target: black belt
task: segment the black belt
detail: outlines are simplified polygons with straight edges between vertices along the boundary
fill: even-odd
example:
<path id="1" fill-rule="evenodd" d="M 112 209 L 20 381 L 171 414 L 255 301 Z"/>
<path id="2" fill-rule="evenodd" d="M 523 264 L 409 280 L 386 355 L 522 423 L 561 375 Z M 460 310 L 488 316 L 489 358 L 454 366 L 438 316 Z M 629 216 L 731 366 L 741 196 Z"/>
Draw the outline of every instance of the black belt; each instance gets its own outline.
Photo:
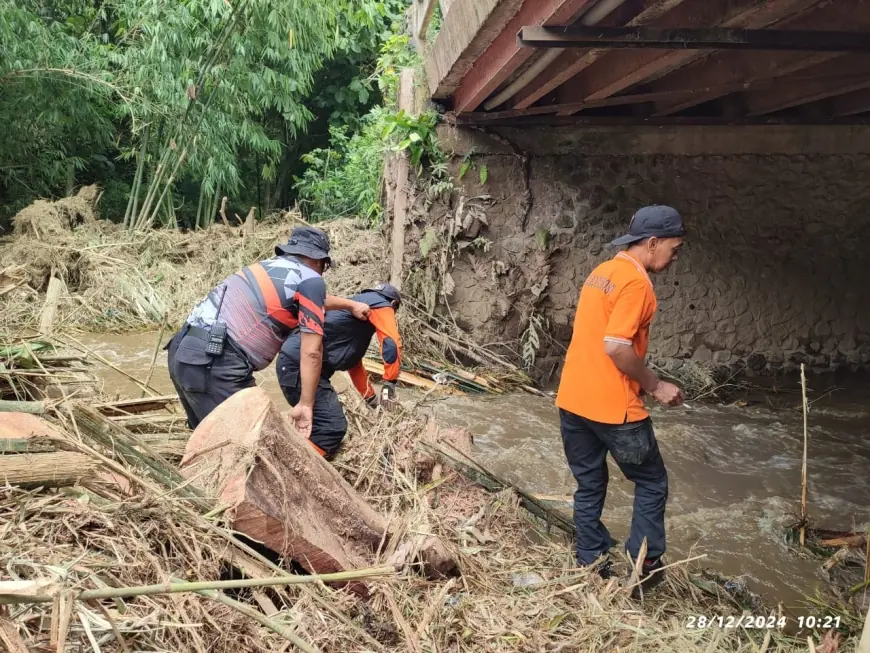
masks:
<path id="1" fill-rule="evenodd" d="M 182 338 L 187 335 L 192 336 L 203 341 L 208 342 L 210 338 L 210 331 L 208 330 L 193 326 L 188 323 L 182 328 L 181 335 Z M 244 351 L 231 337 L 227 336 L 226 341 L 227 346 L 238 355 L 250 364 L 250 361 L 247 355 Z"/>
<path id="2" fill-rule="evenodd" d="M 190 335 L 198 339 L 208 342 L 210 338 L 210 331 L 208 330 L 193 326 L 188 324 L 184 333 L 184 335 Z"/>

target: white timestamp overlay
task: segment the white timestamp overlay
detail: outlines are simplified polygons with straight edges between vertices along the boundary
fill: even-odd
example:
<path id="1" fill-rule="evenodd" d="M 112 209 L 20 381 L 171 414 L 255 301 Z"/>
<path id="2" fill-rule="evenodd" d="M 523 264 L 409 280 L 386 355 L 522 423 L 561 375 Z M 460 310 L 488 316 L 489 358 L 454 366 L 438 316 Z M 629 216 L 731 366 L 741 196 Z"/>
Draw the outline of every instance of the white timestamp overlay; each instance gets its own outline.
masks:
<path id="1" fill-rule="evenodd" d="M 711 628 L 734 629 L 738 628 L 751 629 L 781 629 L 786 627 L 788 621 L 785 616 L 744 614 L 727 616 L 721 615 L 690 615 L 687 619 L 685 625 L 687 629 L 700 629 Z M 826 630 L 832 628 L 839 629 L 841 620 L 839 616 L 829 615 L 803 615 L 793 618 L 799 629 L 819 629 Z"/>

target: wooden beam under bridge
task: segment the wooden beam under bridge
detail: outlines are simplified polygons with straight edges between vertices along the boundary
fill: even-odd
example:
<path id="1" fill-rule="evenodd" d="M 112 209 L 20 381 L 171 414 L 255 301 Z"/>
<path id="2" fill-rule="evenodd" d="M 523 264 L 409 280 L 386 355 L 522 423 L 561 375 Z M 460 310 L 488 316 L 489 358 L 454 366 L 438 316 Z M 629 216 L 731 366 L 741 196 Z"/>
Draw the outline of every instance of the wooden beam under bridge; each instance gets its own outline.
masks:
<path id="1" fill-rule="evenodd" d="M 862 32 L 759 29 L 754 30 L 721 28 L 604 27 L 576 25 L 556 27 L 525 26 L 518 35 L 518 42 L 522 47 L 541 48 L 644 48 L 684 50 L 728 49 L 770 51 L 870 52 L 870 34 Z"/>

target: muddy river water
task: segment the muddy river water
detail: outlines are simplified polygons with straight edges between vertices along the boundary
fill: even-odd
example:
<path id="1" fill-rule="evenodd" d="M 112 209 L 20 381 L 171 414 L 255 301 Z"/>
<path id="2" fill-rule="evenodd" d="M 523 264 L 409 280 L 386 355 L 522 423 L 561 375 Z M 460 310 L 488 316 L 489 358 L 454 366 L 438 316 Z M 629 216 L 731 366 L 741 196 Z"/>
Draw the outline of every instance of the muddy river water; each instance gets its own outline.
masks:
<path id="1" fill-rule="evenodd" d="M 660 446 L 669 471 L 670 487 L 667 522 L 670 561 L 703 553 L 709 558 L 701 563 L 730 576 L 741 576 L 769 600 L 795 604 L 822 584 L 818 562 L 799 559 L 787 550 L 782 537 L 783 526 L 798 509 L 803 440 L 799 392 L 790 391 L 758 395 L 758 400 L 731 406 L 700 404 L 653 413 Z M 864 527 L 870 519 L 870 383 L 852 380 L 830 393 L 831 381 L 818 379 L 810 381 L 812 405 L 809 418 L 809 482 L 810 514 L 819 527 L 848 529 Z M 475 438 L 475 457 L 489 468 L 523 488 L 536 493 L 569 497 L 575 486 L 563 457 L 557 414 L 551 399 L 522 394 L 496 398 L 464 397 L 434 401 L 433 409 L 444 422 L 468 428 Z M 147 375 L 157 334 L 129 336 L 91 336 L 80 340 L 122 369 L 141 379 Z M 613 467 L 604 518 L 614 536 L 624 541 L 631 515 L 632 487 Z M 131 396 L 137 388 L 122 375 L 108 369 L 103 376 L 107 393 Z M 165 352 L 160 352 L 151 384 L 160 391 L 172 392 L 165 365 Z M 285 405 L 271 369 L 267 369 L 259 381 L 280 405 Z"/>

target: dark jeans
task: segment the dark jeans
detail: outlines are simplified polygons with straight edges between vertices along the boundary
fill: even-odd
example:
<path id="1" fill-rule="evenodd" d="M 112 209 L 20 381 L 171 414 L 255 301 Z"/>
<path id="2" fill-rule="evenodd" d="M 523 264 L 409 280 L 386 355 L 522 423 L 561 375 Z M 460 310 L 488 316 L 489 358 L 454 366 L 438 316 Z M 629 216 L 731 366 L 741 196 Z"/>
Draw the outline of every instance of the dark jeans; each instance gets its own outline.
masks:
<path id="1" fill-rule="evenodd" d="M 610 534 L 601 520 L 609 478 L 606 457 L 608 450 L 625 477 L 635 484 L 635 494 L 630 536 L 625 546 L 634 560 L 638 556 L 644 537 L 647 541 L 647 558 L 657 558 L 664 553 L 666 546 L 664 516 L 668 493 L 668 477 L 654 433 L 651 420 L 614 425 L 591 421 L 564 410 L 560 410 L 562 440 L 567 460 L 578 485 L 574 498 L 574 515 L 576 531 L 576 556 L 579 565 L 589 565 L 610 549 Z"/>
<path id="2" fill-rule="evenodd" d="M 348 423 L 341 404 L 328 376 L 321 376 L 317 385 L 313 410 L 312 428 L 310 441 L 323 451 L 328 459 L 333 457 L 338 451 L 347 431 Z M 298 362 L 280 352 L 276 365 L 276 370 L 280 387 L 286 399 L 291 406 L 296 406 L 301 396 L 301 374 Z"/>
<path id="3" fill-rule="evenodd" d="M 187 327 L 183 327 L 173 338 L 168 345 L 168 360 L 169 374 L 187 416 L 188 426 L 193 429 L 220 404 L 235 393 L 255 385 L 252 368 L 247 359 L 231 340 L 227 340 L 221 355 L 213 357 L 205 352 L 206 342 L 187 333 Z"/>

